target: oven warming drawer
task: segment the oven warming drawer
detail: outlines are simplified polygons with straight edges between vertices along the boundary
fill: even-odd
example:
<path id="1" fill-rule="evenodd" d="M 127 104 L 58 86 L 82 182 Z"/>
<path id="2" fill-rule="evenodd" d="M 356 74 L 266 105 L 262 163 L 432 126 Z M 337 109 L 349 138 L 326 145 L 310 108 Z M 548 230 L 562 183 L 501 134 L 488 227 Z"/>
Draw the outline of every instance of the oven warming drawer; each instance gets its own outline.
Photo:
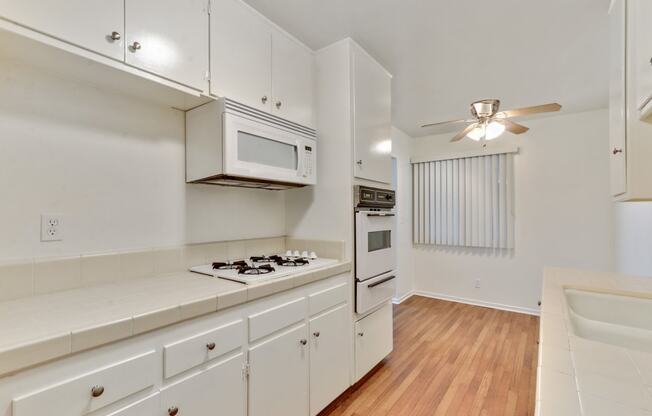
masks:
<path id="1" fill-rule="evenodd" d="M 356 313 L 363 314 L 391 299 L 395 292 L 396 278 L 396 274 L 392 271 L 366 280 L 356 282 Z"/>

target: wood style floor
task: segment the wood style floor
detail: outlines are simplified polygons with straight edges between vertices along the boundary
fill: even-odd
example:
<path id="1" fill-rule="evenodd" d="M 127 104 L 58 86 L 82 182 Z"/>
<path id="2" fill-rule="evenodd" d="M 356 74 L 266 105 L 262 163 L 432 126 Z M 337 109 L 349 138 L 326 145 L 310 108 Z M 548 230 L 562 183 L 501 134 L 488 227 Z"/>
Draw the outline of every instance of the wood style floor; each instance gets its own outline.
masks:
<path id="1" fill-rule="evenodd" d="M 345 393 L 320 414 L 320 416 L 404 416 L 435 415 L 476 416 L 525 416 L 534 414 L 537 359 L 538 317 L 414 296 L 394 308 L 395 344 L 393 353 L 368 376 Z"/>

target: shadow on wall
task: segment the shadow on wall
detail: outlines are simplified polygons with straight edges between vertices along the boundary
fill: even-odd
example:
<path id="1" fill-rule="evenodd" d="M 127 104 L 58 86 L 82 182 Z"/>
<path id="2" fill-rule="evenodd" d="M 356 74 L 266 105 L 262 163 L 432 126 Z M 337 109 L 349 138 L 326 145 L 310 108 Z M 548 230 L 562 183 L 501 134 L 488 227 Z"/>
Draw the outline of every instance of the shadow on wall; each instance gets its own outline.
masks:
<path id="1" fill-rule="evenodd" d="M 451 246 L 433 245 L 413 244 L 414 248 L 421 251 L 462 256 L 481 257 L 486 257 L 506 259 L 515 259 L 515 249 L 509 249 L 489 248 L 481 247 L 471 247 Z"/>

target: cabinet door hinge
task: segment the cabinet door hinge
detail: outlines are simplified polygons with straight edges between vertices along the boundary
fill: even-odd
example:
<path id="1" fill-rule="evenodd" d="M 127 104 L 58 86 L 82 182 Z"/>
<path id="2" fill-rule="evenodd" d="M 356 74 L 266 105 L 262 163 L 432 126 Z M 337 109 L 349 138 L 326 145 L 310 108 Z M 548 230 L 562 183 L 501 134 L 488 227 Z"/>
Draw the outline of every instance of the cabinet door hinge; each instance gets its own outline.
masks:
<path id="1" fill-rule="evenodd" d="M 206 81 L 210 81 L 211 79 L 211 73 L 208 69 L 205 73 L 204 77 Z"/>
<path id="2" fill-rule="evenodd" d="M 244 363 L 242 367 L 242 372 L 244 380 L 250 376 L 250 367 L 249 363 Z"/>
<path id="3" fill-rule="evenodd" d="M 206 10 L 208 15 L 210 15 L 212 12 L 212 2 L 211 0 L 207 0 L 207 6 Z"/>

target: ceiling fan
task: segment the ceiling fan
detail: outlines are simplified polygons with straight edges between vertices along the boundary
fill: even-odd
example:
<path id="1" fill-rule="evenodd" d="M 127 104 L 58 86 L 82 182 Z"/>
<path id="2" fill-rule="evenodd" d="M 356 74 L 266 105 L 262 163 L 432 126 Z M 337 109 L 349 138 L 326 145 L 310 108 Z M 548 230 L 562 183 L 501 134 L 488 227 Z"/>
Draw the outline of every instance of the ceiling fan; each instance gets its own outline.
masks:
<path id="1" fill-rule="evenodd" d="M 422 128 L 449 124 L 472 123 L 452 138 L 451 142 L 456 142 L 468 136 L 470 138 L 477 141 L 483 140 L 487 141 L 492 140 L 502 135 L 505 130 L 515 134 L 522 134 L 530 129 L 527 127 L 509 120 L 510 118 L 542 113 L 559 111 L 562 107 L 559 103 L 554 103 L 504 111 L 499 111 L 500 104 L 500 100 L 496 99 L 489 99 L 472 102 L 470 109 L 473 118 L 469 119 L 457 120 L 435 123 L 423 125 Z"/>

